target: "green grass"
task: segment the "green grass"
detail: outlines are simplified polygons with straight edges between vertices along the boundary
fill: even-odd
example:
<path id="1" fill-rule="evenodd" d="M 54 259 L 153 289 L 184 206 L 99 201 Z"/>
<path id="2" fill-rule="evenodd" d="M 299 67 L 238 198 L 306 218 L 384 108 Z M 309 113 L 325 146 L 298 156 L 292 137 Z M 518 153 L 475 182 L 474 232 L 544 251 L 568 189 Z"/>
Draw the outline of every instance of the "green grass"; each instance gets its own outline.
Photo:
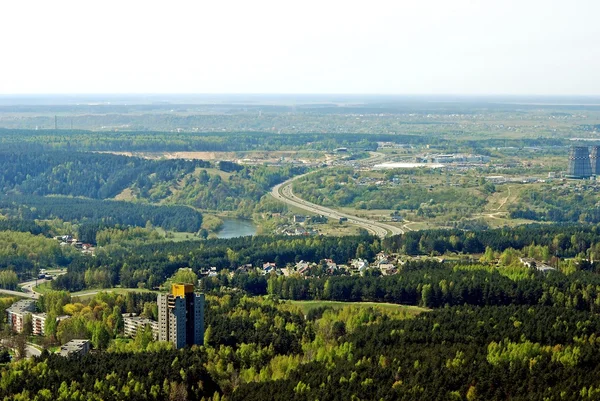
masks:
<path id="1" fill-rule="evenodd" d="M 387 311 L 405 311 L 412 314 L 420 314 L 418 313 L 429 311 L 429 309 L 416 306 L 387 303 L 365 302 L 352 302 L 330 301 L 292 301 L 294 300 L 288 302 L 293 305 L 301 308 L 304 314 L 307 314 L 310 310 L 322 307 L 329 307 L 335 309 L 340 309 L 349 306 L 369 308 L 369 307 L 376 308 L 380 308 Z"/>
<path id="2" fill-rule="evenodd" d="M 40 284 L 37 286 L 33 287 L 33 291 L 43 294 L 44 294 L 52 290 L 50 282 L 45 282 L 41 284 Z"/>
<path id="3" fill-rule="evenodd" d="M 201 240 L 201 237 L 196 236 L 192 233 L 186 232 L 178 232 L 168 231 L 169 237 L 166 237 L 167 233 L 163 228 L 158 227 L 154 229 L 163 237 L 168 240 L 175 242 L 187 241 L 192 240 Z"/>
<path id="4" fill-rule="evenodd" d="M 133 288 L 103 288 L 99 289 L 87 289 L 82 291 L 71 293 L 71 297 L 78 297 L 81 299 L 85 299 L 94 297 L 97 293 L 106 292 L 110 292 L 120 294 L 126 294 L 130 292 L 147 293 L 158 293 L 157 291 L 145 289 Z"/>

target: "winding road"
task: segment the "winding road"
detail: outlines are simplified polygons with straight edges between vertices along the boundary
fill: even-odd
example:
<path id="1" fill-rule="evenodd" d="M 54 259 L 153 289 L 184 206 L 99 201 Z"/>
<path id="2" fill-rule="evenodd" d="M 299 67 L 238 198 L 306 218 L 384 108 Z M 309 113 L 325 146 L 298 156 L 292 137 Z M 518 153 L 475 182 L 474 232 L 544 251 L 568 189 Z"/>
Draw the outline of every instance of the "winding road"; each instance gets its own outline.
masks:
<path id="1" fill-rule="evenodd" d="M 2 289 L 0 289 L 0 293 L 15 296 L 33 299 L 38 299 L 41 294 L 34 291 L 33 287 L 46 281 L 47 280 L 32 280 L 25 282 L 19 283 L 23 291 L 17 291 Z"/>
<path id="2" fill-rule="evenodd" d="M 329 218 L 335 219 L 346 218 L 348 223 L 356 225 L 363 228 L 376 235 L 382 238 L 389 235 L 403 234 L 405 231 L 398 227 L 392 225 L 355 216 L 309 202 L 294 195 L 292 188 L 293 182 L 312 173 L 299 175 L 273 187 L 270 194 L 276 199 L 295 207 L 305 210 L 309 212 L 323 215 Z M 381 157 L 376 156 L 377 160 Z M 376 157 L 368 159 L 369 161 Z"/>

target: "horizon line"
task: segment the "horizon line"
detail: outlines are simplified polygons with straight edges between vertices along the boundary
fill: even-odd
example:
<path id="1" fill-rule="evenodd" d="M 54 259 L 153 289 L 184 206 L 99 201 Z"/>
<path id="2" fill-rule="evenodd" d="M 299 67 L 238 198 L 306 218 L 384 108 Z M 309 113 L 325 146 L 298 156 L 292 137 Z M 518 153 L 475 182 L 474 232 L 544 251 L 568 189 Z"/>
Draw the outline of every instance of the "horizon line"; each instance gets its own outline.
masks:
<path id="1" fill-rule="evenodd" d="M 65 92 L 63 93 L 0 93 L 0 97 L 9 97 L 13 96 L 17 97 L 28 96 L 88 96 L 92 95 L 97 96 L 160 96 L 168 95 L 187 96 L 418 96 L 458 96 L 471 97 L 478 96 L 493 97 L 510 96 L 521 97 L 525 96 L 542 97 L 600 97 L 600 94 L 547 94 L 525 93 L 388 93 L 366 92 L 317 92 L 313 93 L 301 92 L 296 93 L 294 92 Z"/>

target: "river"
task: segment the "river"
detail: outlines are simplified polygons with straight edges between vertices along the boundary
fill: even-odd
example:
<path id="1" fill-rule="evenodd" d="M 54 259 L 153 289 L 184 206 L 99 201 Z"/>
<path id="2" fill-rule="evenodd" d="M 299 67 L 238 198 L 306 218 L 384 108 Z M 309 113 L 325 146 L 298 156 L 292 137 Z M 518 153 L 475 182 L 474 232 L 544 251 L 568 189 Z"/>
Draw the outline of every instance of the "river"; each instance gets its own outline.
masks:
<path id="1" fill-rule="evenodd" d="M 222 227 L 217 234 L 218 238 L 232 238 L 244 236 L 250 236 L 256 234 L 257 228 L 252 221 L 248 220 L 227 218 L 223 218 L 223 223 Z"/>

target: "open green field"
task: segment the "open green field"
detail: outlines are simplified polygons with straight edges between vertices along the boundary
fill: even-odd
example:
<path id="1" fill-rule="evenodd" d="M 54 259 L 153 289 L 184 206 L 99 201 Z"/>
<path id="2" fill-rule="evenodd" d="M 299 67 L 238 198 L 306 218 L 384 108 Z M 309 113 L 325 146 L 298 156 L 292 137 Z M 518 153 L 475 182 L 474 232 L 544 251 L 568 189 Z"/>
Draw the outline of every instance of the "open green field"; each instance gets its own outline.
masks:
<path id="1" fill-rule="evenodd" d="M 306 315 L 310 310 L 322 307 L 329 307 L 335 309 L 340 309 L 349 306 L 369 308 L 379 308 L 388 311 L 404 311 L 415 315 L 424 312 L 431 311 L 429 309 L 416 306 L 387 303 L 367 302 L 351 302 L 329 301 L 288 301 L 290 304 L 301 308 Z"/>
<path id="2" fill-rule="evenodd" d="M 71 293 L 71 297 L 78 297 L 82 299 L 90 298 L 99 293 L 104 292 L 108 292 L 120 294 L 125 294 L 130 292 L 139 293 L 154 293 L 158 294 L 158 291 L 150 290 L 146 289 L 132 288 L 103 288 L 105 289 L 89 290 L 85 290 Z"/>
<path id="3" fill-rule="evenodd" d="M 180 232 L 166 231 L 163 228 L 157 227 L 154 229 L 163 237 L 167 239 L 175 242 L 195 240 L 201 240 L 201 238 L 197 236 L 192 233 L 186 232 Z"/>
<path id="4" fill-rule="evenodd" d="M 45 282 L 41 284 L 32 288 L 34 292 L 38 292 L 39 293 L 44 294 L 52 290 L 50 282 Z"/>

